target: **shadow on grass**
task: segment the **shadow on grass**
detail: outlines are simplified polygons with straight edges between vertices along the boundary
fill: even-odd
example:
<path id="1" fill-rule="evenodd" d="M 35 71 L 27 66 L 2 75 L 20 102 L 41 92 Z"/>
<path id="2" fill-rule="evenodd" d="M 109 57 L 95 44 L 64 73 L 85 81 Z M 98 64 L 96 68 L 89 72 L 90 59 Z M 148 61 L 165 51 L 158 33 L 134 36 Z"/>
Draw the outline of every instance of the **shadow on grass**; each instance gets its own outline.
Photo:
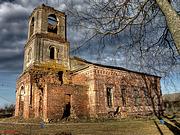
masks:
<path id="1" fill-rule="evenodd" d="M 175 134 L 173 135 L 180 135 L 180 130 L 176 127 L 165 121 L 164 123 L 169 129 L 170 130 Z"/>
<path id="2" fill-rule="evenodd" d="M 166 116 L 163 116 L 172 122 L 179 128 L 180 128 L 180 123 L 173 119 L 177 116 L 175 115 L 171 118 L 170 118 Z"/>
<path id="3" fill-rule="evenodd" d="M 179 123 L 175 120 L 169 120 L 172 122 L 178 127 L 180 128 L 180 123 Z"/>
<path id="4" fill-rule="evenodd" d="M 57 133 L 54 135 L 73 135 L 69 132 L 62 132 L 61 133 Z"/>
<path id="5" fill-rule="evenodd" d="M 163 135 L 163 133 L 158 125 L 156 121 L 154 121 L 155 124 L 160 134 L 161 135 Z"/>

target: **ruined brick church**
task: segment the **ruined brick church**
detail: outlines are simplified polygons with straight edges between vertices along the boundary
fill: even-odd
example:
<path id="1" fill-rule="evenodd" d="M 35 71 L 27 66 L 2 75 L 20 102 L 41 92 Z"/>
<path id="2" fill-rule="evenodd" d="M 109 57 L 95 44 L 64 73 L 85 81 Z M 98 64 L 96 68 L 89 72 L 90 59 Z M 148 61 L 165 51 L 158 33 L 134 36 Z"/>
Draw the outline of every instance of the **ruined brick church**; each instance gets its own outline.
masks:
<path id="1" fill-rule="evenodd" d="M 146 115 L 153 113 L 156 113 L 162 110 L 161 105 L 162 102 L 160 86 L 160 77 L 143 73 L 133 71 L 119 67 L 110 66 L 94 63 L 75 57 L 70 57 L 69 51 L 70 45 L 66 36 L 66 14 L 46 5 L 41 5 L 34 10 L 29 18 L 28 34 L 28 38 L 24 48 L 24 64 L 22 73 L 17 80 L 16 89 L 16 101 L 15 116 L 22 117 L 26 119 L 31 118 L 41 118 L 45 121 L 70 117 L 79 118 L 97 118 L 113 116 L 119 118 L 131 116 Z"/>

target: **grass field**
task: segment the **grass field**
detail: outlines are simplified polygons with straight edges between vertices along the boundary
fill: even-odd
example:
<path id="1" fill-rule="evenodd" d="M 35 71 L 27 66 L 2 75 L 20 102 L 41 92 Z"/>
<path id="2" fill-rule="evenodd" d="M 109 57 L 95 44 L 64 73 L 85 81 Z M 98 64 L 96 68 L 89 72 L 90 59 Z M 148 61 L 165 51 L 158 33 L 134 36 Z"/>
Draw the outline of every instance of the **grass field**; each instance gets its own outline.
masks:
<path id="1" fill-rule="evenodd" d="M 5 132 L 11 134 L 16 131 L 17 132 L 13 134 L 17 134 L 38 135 L 173 135 L 180 134 L 179 130 L 180 131 L 178 126 L 174 125 L 172 122 L 168 121 L 168 122 L 172 127 L 167 126 L 167 122 L 166 124 L 160 124 L 159 119 L 154 119 L 156 120 L 118 120 L 120 121 L 110 120 L 102 122 L 83 122 L 73 123 L 69 122 L 49 124 L 45 124 L 44 127 L 39 123 L 12 123 L 14 122 L 9 123 L 8 121 L 0 120 L 0 134 L 4 134 L 2 133 Z"/>

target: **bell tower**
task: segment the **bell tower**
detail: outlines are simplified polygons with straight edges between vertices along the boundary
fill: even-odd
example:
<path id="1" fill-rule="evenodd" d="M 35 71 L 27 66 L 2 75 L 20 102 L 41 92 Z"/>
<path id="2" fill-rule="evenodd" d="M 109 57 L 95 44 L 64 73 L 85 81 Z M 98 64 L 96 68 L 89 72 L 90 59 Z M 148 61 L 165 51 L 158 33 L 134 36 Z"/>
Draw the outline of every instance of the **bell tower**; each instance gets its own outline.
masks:
<path id="1" fill-rule="evenodd" d="M 60 86 L 69 84 L 69 72 L 70 68 L 69 63 L 69 43 L 66 37 L 66 17 L 65 13 L 58 11 L 51 7 L 44 5 L 40 5 L 33 11 L 29 18 L 28 27 L 28 36 L 27 41 L 24 48 L 24 61 L 23 70 L 22 74 L 18 78 L 16 84 L 16 103 L 15 116 L 26 118 L 35 118 L 39 117 L 47 120 L 48 115 L 47 110 L 48 112 L 47 98 L 49 98 L 47 92 L 51 93 L 49 90 L 52 85 L 62 87 Z"/>
<path id="2" fill-rule="evenodd" d="M 67 69 L 68 71 L 69 67 L 69 42 L 67 41 L 66 34 L 66 17 L 65 13 L 59 11 L 54 9 L 54 8 L 47 6 L 43 4 L 35 9 L 34 10 L 29 18 L 28 27 L 28 37 L 24 50 L 24 62 L 23 71 L 27 71 L 30 68 L 34 66 L 50 66 L 57 65 Z"/>

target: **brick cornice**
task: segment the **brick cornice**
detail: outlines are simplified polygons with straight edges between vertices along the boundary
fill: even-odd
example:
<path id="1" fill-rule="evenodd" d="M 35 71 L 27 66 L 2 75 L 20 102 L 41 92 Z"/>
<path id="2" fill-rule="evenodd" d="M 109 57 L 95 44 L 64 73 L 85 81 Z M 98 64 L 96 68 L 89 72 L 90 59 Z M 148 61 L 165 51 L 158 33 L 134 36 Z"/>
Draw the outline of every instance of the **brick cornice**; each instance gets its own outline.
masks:
<path id="1" fill-rule="evenodd" d="M 68 43 L 68 44 L 70 43 L 66 40 L 62 38 L 58 35 L 57 35 L 50 33 L 42 33 L 40 34 L 38 33 L 33 35 L 29 38 L 30 39 L 26 41 L 28 42 L 26 42 L 24 48 L 26 48 L 31 41 L 37 38 L 42 38 L 51 40 L 56 41 L 60 43 Z"/>

